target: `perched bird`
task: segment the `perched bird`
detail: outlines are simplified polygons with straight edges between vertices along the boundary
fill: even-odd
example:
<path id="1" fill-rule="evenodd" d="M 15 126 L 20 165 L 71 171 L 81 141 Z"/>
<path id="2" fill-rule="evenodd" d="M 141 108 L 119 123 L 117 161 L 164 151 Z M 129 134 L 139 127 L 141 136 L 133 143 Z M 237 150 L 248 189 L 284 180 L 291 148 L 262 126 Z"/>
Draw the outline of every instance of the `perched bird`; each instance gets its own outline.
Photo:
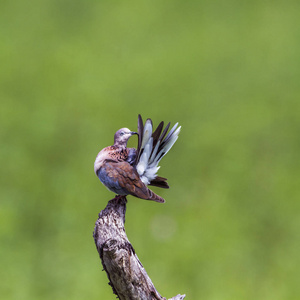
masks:
<path id="1" fill-rule="evenodd" d="M 153 125 L 151 119 L 147 119 L 144 126 L 142 116 L 138 115 L 138 132 L 131 131 L 127 128 L 123 128 L 117 131 L 114 136 L 114 145 L 105 148 L 100 151 L 97 156 L 94 165 L 94 171 L 102 183 L 111 191 L 119 195 L 132 195 L 139 198 L 164 203 L 164 199 L 150 190 L 147 186 L 155 186 L 163 188 L 169 188 L 166 177 L 164 178 L 156 175 L 159 168 L 158 164 L 162 158 L 170 149 L 177 140 L 181 128 L 177 122 L 167 134 L 170 124 L 169 122 L 163 131 L 164 122 L 160 123 L 153 133 Z M 127 148 L 127 143 L 130 137 L 138 133 L 138 149 L 132 148 Z"/>

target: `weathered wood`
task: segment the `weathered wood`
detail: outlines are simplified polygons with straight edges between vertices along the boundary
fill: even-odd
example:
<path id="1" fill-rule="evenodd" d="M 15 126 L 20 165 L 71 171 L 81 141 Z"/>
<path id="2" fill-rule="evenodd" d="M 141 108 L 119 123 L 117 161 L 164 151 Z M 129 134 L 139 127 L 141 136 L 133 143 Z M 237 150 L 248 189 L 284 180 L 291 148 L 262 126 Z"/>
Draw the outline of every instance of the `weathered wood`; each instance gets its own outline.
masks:
<path id="1" fill-rule="evenodd" d="M 94 234 L 94 238 L 97 249 L 102 262 L 103 267 L 106 272 L 114 293 L 120 300 L 146 299 L 157 300 L 166 300 L 166 298 L 162 297 L 155 288 L 152 282 L 138 258 L 133 248 L 126 235 L 124 226 L 127 200 L 125 196 L 118 196 L 108 202 L 106 208 L 99 213 L 99 217 L 95 225 Z M 180 300 L 185 298 L 185 295 L 177 295 L 169 300 Z"/>

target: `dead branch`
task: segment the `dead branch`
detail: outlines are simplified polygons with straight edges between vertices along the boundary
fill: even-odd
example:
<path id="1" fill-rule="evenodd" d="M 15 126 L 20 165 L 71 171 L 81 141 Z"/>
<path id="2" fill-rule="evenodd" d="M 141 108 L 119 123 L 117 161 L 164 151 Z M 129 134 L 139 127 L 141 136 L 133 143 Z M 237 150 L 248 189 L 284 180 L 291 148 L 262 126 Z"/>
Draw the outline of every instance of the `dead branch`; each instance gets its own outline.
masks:
<path id="1" fill-rule="evenodd" d="M 94 238 L 97 249 L 102 262 L 103 267 L 106 272 L 114 293 L 121 300 L 145 299 L 158 300 L 166 300 L 166 298 L 162 297 L 155 288 L 152 282 L 138 258 L 133 248 L 126 235 L 124 226 L 127 200 L 125 196 L 118 196 L 108 202 L 106 208 L 99 213 L 99 217 L 95 225 L 94 234 Z M 168 300 L 180 300 L 185 298 L 185 295 L 178 295 Z"/>

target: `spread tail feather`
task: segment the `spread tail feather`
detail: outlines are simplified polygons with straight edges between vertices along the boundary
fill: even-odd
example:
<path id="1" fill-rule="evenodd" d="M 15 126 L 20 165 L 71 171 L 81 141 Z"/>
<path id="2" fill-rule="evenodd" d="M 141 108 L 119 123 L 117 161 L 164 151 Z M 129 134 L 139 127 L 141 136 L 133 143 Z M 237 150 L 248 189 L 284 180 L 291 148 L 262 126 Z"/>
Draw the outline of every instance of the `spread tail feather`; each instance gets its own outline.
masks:
<path id="1" fill-rule="evenodd" d="M 154 186 L 162 188 L 164 188 L 168 189 L 169 187 L 168 183 L 167 182 L 167 178 L 165 178 L 157 176 L 156 178 L 149 183 L 150 186 Z"/>
<path id="2" fill-rule="evenodd" d="M 138 133 L 139 137 L 138 144 L 136 159 L 135 163 L 136 169 L 142 180 L 146 185 L 154 185 L 165 188 L 169 187 L 167 183 L 165 177 L 164 180 L 157 177 L 157 172 L 160 168 L 158 165 L 163 156 L 169 151 L 176 141 L 180 132 L 181 126 L 178 127 L 178 123 L 176 123 L 167 135 L 167 132 L 170 126 L 169 122 L 163 132 L 162 131 L 164 124 L 162 121 L 153 133 L 153 125 L 151 119 L 147 119 L 144 126 L 143 121 L 141 116 L 139 114 L 138 119 Z"/>

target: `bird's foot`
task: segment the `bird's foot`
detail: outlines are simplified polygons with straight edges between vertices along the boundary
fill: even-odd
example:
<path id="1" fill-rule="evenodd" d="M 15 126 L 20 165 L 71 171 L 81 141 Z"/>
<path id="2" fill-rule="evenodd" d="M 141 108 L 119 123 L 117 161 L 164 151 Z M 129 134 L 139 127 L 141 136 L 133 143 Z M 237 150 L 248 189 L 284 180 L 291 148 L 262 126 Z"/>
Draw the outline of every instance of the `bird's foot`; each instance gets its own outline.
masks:
<path id="1" fill-rule="evenodd" d="M 116 199 L 118 201 L 123 201 L 127 202 L 127 199 L 125 195 L 116 195 L 114 199 Z"/>

